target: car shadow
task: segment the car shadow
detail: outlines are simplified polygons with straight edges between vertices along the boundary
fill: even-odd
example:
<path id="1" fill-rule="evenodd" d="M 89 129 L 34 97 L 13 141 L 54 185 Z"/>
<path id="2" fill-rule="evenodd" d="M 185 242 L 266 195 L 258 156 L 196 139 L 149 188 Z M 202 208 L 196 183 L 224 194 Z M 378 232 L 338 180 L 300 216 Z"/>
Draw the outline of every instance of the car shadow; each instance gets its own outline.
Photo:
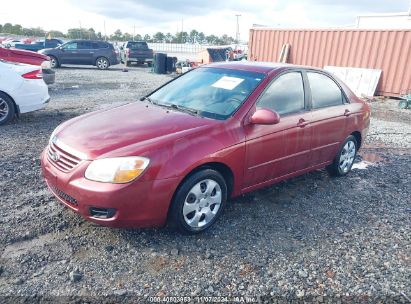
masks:
<path id="1" fill-rule="evenodd" d="M 353 171 L 348 176 L 340 178 L 331 178 L 325 170 L 318 170 L 313 172 L 255 191 L 229 201 L 222 215 L 213 227 L 205 232 L 197 235 L 185 236 L 168 227 L 156 229 L 121 229 L 99 228 L 108 233 L 116 235 L 125 241 L 131 247 L 137 250 L 144 250 L 148 248 L 160 254 L 168 254 L 172 248 L 177 248 L 183 251 L 188 255 L 205 251 L 211 248 L 216 249 L 219 255 L 231 254 L 235 251 L 247 253 L 251 249 L 246 247 L 251 238 L 255 247 L 268 248 L 276 253 L 294 251 L 307 247 L 316 247 L 318 243 L 325 239 L 349 237 L 352 231 L 367 224 L 370 220 L 369 213 L 362 210 L 361 206 L 355 198 L 366 196 L 370 192 L 363 189 L 369 186 L 363 183 L 358 184 L 359 180 L 363 180 L 364 171 Z M 352 199 L 347 199 L 346 186 L 351 189 L 347 196 Z"/>

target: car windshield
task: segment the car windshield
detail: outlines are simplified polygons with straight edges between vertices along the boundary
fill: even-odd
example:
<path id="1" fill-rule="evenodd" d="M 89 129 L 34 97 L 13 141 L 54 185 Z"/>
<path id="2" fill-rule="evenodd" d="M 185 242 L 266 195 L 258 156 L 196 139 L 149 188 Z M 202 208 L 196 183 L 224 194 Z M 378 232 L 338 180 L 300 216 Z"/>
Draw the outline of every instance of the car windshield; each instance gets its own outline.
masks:
<path id="1" fill-rule="evenodd" d="M 231 116 L 242 104 L 246 99 L 255 89 L 264 77 L 264 74 L 252 72 L 218 68 L 199 68 L 185 74 L 161 88 L 149 96 L 152 102 L 160 105 L 189 110 L 194 113 L 209 118 L 224 120 Z"/>

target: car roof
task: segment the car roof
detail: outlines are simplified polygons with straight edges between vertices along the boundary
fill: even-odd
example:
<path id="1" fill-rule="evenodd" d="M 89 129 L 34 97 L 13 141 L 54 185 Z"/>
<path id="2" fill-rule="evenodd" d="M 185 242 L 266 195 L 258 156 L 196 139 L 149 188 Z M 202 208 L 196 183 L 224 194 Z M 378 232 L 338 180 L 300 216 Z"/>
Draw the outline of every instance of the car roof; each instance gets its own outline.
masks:
<path id="1" fill-rule="evenodd" d="M 283 63 L 264 62 L 248 61 L 237 61 L 233 62 L 222 62 L 207 64 L 202 67 L 221 68 L 239 70 L 268 74 L 270 74 L 275 71 L 278 71 L 288 69 L 304 69 L 321 70 L 316 68 L 312 67 L 296 65 Z"/>

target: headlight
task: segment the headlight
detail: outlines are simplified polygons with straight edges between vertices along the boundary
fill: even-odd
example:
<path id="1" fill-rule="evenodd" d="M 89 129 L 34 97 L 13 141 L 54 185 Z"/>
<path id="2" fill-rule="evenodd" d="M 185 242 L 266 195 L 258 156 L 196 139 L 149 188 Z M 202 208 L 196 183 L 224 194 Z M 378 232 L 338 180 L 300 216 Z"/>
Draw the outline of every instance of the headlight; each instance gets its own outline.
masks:
<path id="1" fill-rule="evenodd" d="M 51 62 L 47 60 L 45 61 L 43 61 L 41 65 L 41 68 L 44 69 L 51 69 Z"/>
<path id="2" fill-rule="evenodd" d="M 148 166 L 150 161 L 148 158 L 140 157 L 119 157 L 117 158 L 113 158 L 101 159 L 93 161 L 88 167 L 85 173 L 85 177 L 90 180 L 101 182 L 112 183 L 127 183 L 132 181 L 142 174 Z"/>

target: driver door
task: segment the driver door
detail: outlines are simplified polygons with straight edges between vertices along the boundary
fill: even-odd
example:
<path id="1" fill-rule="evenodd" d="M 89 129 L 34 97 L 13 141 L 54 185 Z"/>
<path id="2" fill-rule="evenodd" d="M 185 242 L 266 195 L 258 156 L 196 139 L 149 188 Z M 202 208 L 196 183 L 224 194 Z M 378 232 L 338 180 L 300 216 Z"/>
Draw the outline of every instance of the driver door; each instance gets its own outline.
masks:
<path id="1" fill-rule="evenodd" d="M 256 111 L 260 108 L 267 108 L 280 114 L 280 123 L 273 125 L 264 125 L 248 124 L 245 126 L 246 140 L 246 160 L 244 177 L 244 189 L 251 188 L 260 184 L 273 182 L 284 178 L 309 166 L 310 148 L 312 132 L 310 124 L 311 114 L 307 109 L 307 94 L 305 93 L 303 75 L 301 71 L 291 71 L 282 74 L 274 79 L 267 87 L 256 103 Z"/>
<path id="2" fill-rule="evenodd" d="M 73 64 L 77 62 L 79 57 L 78 42 L 75 41 L 64 44 L 61 49 L 61 51 L 62 51 L 59 59 L 61 64 Z"/>

